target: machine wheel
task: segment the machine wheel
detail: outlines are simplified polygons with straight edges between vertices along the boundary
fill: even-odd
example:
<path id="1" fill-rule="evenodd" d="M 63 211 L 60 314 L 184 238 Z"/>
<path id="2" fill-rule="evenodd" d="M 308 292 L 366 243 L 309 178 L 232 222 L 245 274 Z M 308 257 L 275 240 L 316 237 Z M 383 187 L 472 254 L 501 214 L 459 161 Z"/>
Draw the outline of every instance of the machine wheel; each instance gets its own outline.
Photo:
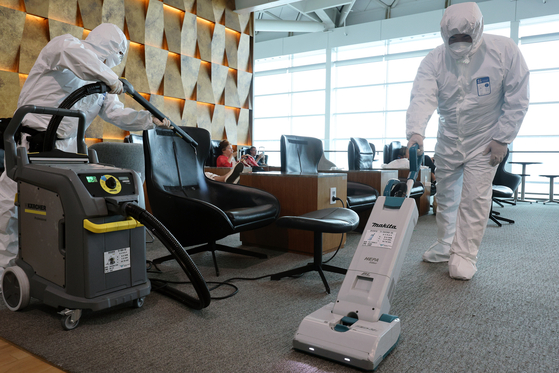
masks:
<path id="1" fill-rule="evenodd" d="M 30 303 L 30 287 L 29 280 L 25 272 L 20 267 L 15 266 L 6 268 L 1 278 L 2 296 L 7 307 L 12 311 L 16 311 L 24 308 Z"/>
<path id="2" fill-rule="evenodd" d="M 79 324 L 79 319 L 74 321 L 72 321 L 72 315 L 67 315 L 61 319 L 61 323 L 64 330 L 72 330 L 76 328 Z"/>
<path id="3" fill-rule="evenodd" d="M 141 298 L 134 299 L 132 304 L 134 308 L 140 308 L 144 305 L 145 299 L 145 297 L 141 297 Z"/>

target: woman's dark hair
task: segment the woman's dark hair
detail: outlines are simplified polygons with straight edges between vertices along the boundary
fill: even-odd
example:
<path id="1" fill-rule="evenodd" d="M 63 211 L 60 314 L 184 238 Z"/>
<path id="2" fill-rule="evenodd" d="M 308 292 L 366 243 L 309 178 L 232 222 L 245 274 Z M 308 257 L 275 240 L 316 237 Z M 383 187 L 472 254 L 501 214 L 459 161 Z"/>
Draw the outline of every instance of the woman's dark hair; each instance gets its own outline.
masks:
<path id="1" fill-rule="evenodd" d="M 404 146 L 400 148 L 397 155 L 398 158 L 406 158 L 407 149 L 409 149 L 405 146 Z"/>
<path id="2" fill-rule="evenodd" d="M 251 149 L 255 149 L 256 151 L 256 147 L 255 146 L 251 146 L 249 149 L 249 153 L 253 150 Z"/>
<path id="3" fill-rule="evenodd" d="M 221 150 L 222 154 L 224 150 L 230 145 L 231 145 L 229 141 L 227 140 L 222 140 L 219 144 L 219 149 Z"/>

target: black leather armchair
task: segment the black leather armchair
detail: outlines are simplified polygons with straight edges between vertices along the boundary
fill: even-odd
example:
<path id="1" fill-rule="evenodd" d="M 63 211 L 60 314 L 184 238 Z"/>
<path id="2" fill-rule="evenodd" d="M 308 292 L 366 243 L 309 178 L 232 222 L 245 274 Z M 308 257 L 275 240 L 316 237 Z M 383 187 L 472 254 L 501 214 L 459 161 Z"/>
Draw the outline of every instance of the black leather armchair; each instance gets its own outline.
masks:
<path id="1" fill-rule="evenodd" d="M 394 160 L 398 158 L 398 153 L 400 149 L 402 146 L 400 142 L 401 141 L 392 141 L 391 143 L 384 146 L 383 155 L 383 164 L 387 164 Z"/>
<path id="2" fill-rule="evenodd" d="M 323 154 L 323 145 L 321 140 L 316 138 L 299 136 L 286 135 L 282 135 L 280 144 L 281 156 L 281 171 L 285 173 L 318 173 L 318 164 Z M 378 191 L 368 185 L 352 182 L 347 182 L 347 207 L 356 212 L 367 210 L 372 208 L 378 197 Z"/>
<path id="3" fill-rule="evenodd" d="M 498 166 L 493 182 L 492 189 L 492 198 L 490 215 L 490 219 L 495 222 L 499 226 L 503 226 L 499 221 L 504 221 L 512 224 L 515 221 L 501 216 L 499 212 L 493 210 L 493 203 L 496 203 L 503 207 L 503 203 L 515 204 L 509 200 L 506 200 L 514 197 L 514 193 L 521 183 L 521 176 L 509 172 L 504 169 L 509 155 L 508 149 L 505 157 Z"/>
<path id="4" fill-rule="evenodd" d="M 147 193 L 153 215 L 162 222 L 183 246 L 205 245 L 187 250 L 189 254 L 205 251 L 212 251 L 216 273 L 220 275 L 215 256 L 217 250 L 263 258 L 267 255 L 217 244 L 216 241 L 234 233 L 263 227 L 275 221 L 279 214 L 280 208 L 278 200 L 269 193 L 250 187 L 211 180 L 205 177 L 204 166 L 211 144 L 209 132 L 203 128 L 180 127 L 198 143 L 196 150 L 188 143 L 174 134 L 172 130 L 158 129 L 144 131 L 143 137 L 146 168 L 146 177 Z"/>
<path id="5" fill-rule="evenodd" d="M 375 147 L 372 143 L 368 143 L 367 139 L 361 138 L 350 138 L 350 141 L 348 145 L 348 165 L 349 170 L 371 170 L 373 167 L 373 163 L 375 155 Z"/>
<path id="6" fill-rule="evenodd" d="M 206 166 L 213 167 L 217 167 L 217 162 L 216 164 L 217 159 L 222 153 L 221 149 L 219 148 L 220 140 L 210 140 L 210 145 L 207 150 L 207 157 L 205 163 Z"/>

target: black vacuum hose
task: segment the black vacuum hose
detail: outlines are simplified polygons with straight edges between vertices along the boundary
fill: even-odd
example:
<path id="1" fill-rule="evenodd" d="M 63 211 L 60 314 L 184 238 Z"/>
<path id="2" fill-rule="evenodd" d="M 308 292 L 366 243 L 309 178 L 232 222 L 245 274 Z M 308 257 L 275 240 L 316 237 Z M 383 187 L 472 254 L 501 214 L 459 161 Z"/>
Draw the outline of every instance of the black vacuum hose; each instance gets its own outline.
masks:
<path id="1" fill-rule="evenodd" d="M 132 203 L 126 203 L 122 208 L 127 216 L 130 216 L 142 223 L 161 241 L 177 261 L 192 283 L 199 299 L 197 299 L 183 292 L 164 284 L 164 282 L 160 282 L 156 279 L 149 279 L 153 282 L 165 285 L 155 290 L 178 299 L 189 307 L 199 310 L 205 308 L 210 304 L 211 296 L 206 283 L 195 264 L 179 242 L 158 219 L 147 211 L 136 204 Z"/>

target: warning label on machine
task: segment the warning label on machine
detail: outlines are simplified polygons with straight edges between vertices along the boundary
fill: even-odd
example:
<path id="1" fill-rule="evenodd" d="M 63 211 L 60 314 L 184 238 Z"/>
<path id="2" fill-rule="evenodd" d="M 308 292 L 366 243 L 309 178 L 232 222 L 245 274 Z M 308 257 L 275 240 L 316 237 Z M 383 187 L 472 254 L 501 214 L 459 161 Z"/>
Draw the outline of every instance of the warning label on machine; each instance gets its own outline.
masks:
<path id="1" fill-rule="evenodd" d="M 392 231 L 369 230 L 368 229 L 363 239 L 362 246 L 375 246 L 389 249 L 392 248 L 396 236 L 396 232 Z"/>
<path id="2" fill-rule="evenodd" d="M 128 247 L 124 248 L 107 252 L 104 253 L 104 273 L 109 273 L 131 267 L 130 248 Z"/>

